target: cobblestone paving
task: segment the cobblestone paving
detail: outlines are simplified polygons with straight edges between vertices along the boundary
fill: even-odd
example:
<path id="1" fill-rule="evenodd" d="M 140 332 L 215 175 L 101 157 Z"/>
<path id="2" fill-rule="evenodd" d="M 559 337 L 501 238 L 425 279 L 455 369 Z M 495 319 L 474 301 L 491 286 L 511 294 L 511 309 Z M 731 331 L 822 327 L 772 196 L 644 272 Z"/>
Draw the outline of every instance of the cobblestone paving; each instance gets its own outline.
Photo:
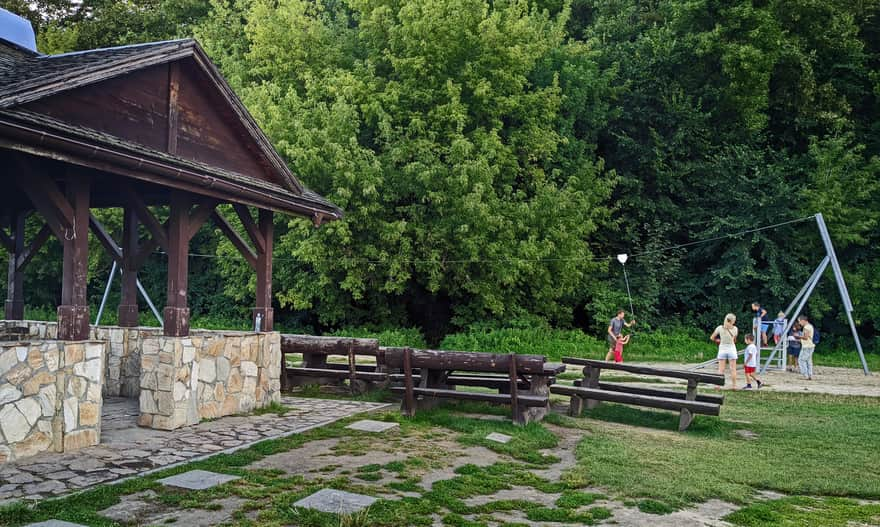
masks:
<path id="1" fill-rule="evenodd" d="M 97 484 L 108 483 L 227 451 L 235 450 L 265 439 L 299 433 L 355 414 L 389 406 L 382 403 L 283 397 L 281 402 L 292 409 L 283 415 L 269 414 L 257 416 L 231 416 L 172 431 L 163 431 L 136 427 L 138 403 L 137 399 L 107 398 L 104 402 L 101 444 L 70 453 L 56 454 L 50 453 L 0 465 L 0 504 L 22 499 L 43 499 L 81 490 Z"/>

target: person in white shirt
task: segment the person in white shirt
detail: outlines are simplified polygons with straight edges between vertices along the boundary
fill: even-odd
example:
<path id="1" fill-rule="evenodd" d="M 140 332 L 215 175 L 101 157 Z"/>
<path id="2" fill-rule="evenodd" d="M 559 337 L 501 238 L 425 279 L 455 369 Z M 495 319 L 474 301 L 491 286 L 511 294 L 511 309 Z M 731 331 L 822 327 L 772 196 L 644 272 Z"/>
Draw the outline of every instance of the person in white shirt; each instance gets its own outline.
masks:
<path id="1" fill-rule="evenodd" d="M 754 342 L 755 338 L 752 334 L 747 334 L 744 338 L 747 345 L 744 354 L 744 370 L 746 378 L 746 384 L 744 389 L 752 389 L 752 380 L 756 381 L 757 388 L 761 388 L 763 386 L 763 382 L 755 376 L 755 374 L 758 364 L 758 349 Z"/>
<path id="2" fill-rule="evenodd" d="M 725 316 L 724 323 L 716 327 L 709 339 L 719 344 L 717 357 L 718 361 L 718 373 L 723 376 L 725 367 L 729 363 L 732 383 L 732 389 L 736 390 L 736 363 L 737 357 L 736 340 L 738 333 L 738 328 L 735 326 L 736 318 L 734 314 L 730 313 Z"/>
<path id="3" fill-rule="evenodd" d="M 815 350 L 814 335 L 815 331 L 814 327 L 809 321 L 807 316 L 802 315 L 797 319 L 802 327 L 802 334 L 800 338 L 801 344 L 801 349 L 798 360 L 800 372 L 806 380 L 812 380 L 813 372 L 813 364 L 812 357 Z"/>

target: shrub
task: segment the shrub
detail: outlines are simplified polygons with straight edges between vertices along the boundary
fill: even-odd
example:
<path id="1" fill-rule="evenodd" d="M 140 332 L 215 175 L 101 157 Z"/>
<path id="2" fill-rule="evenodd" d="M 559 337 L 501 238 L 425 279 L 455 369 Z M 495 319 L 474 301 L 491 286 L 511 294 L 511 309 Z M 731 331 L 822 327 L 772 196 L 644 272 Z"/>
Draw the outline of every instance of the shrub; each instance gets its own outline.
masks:
<path id="1" fill-rule="evenodd" d="M 343 328 L 332 332 L 328 335 L 361 338 L 375 338 L 379 340 L 380 345 L 396 347 L 407 346 L 415 348 L 427 348 L 425 338 L 417 328 L 387 328 L 381 329 L 359 328 Z"/>

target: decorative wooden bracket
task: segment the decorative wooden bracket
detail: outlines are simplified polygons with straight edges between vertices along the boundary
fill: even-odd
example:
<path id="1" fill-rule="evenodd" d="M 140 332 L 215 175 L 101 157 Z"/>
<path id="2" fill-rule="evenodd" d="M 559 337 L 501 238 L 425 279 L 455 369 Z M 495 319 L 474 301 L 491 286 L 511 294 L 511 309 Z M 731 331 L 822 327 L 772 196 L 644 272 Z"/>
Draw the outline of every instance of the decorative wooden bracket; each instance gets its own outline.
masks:
<path id="1" fill-rule="evenodd" d="M 238 250 L 251 267 L 252 269 L 256 269 L 257 263 L 257 254 L 248 244 L 228 221 L 228 220 L 215 210 L 211 217 L 213 222 Z"/>
<path id="2" fill-rule="evenodd" d="M 246 232 L 256 248 L 257 252 L 264 251 L 265 249 L 265 240 L 261 233 L 259 228 L 247 207 L 241 204 L 232 204 Z"/>
<path id="3" fill-rule="evenodd" d="M 73 226 L 74 220 L 73 208 L 52 178 L 42 173 L 38 172 L 21 170 L 14 173 L 18 174 L 15 181 L 24 192 L 44 219 L 54 235 L 63 243 L 67 233 Z"/>
<path id="4" fill-rule="evenodd" d="M 16 257 L 16 271 L 21 272 L 28 264 L 45 243 L 52 234 L 51 230 L 46 223 L 44 224 L 34 237 L 28 247 L 20 254 Z"/>

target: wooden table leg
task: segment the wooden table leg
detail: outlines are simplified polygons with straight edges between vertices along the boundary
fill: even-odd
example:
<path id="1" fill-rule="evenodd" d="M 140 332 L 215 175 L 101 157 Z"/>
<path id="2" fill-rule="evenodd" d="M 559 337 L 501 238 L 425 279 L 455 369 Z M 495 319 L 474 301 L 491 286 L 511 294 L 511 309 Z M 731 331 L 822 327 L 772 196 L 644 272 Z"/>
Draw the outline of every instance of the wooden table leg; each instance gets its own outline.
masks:
<path id="1" fill-rule="evenodd" d="M 598 389 L 599 385 L 599 381 L 600 369 L 592 366 L 586 366 L 584 369 L 584 374 L 586 387 L 594 389 Z M 600 401 L 591 399 L 586 399 L 586 409 L 593 409 L 598 405 Z"/>
<path id="2" fill-rule="evenodd" d="M 403 361 L 404 385 L 405 387 L 404 398 L 402 402 L 402 408 L 404 415 L 411 417 L 415 415 L 415 402 L 413 380 L 412 376 L 411 353 L 411 349 L 407 347 L 404 351 Z"/>
<path id="3" fill-rule="evenodd" d="M 680 414 L 679 431 L 683 431 L 687 429 L 694 419 L 693 413 L 689 410 L 685 408 L 681 408 Z M 696 397 L 696 391 L 698 383 L 696 379 L 689 379 L 688 382 L 687 391 L 685 399 L 687 401 L 694 401 Z"/>
<path id="4" fill-rule="evenodd" d="M 544 407 L 525 407 L 521 408 L 520 412 L 523 416 L 522 422 L 525 424 L 532 422 L 537 422 L 542 420 L 549 412 L 549 396 L 550 392 L 551 376 L 541 375 L 533 375 L 530 380 L 528 394 L 537 396 L 546 397 L 548 402 Z"/>

